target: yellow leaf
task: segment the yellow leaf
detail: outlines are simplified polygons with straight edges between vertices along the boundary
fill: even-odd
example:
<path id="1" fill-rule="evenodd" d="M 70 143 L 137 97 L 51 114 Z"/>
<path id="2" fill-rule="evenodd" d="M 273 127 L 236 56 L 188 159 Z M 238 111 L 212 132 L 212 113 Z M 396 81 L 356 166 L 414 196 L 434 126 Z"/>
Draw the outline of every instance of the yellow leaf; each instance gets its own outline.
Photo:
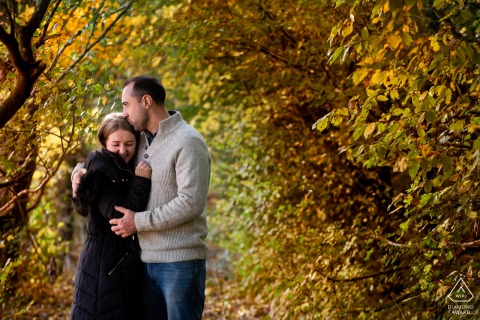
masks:
<path id="1" fill-rule="evenodd" d="M 374 132 L 376 125 L 376 124 L 377 123 L 373 122 L 367 125 L 365 129 L 364 134 L 365 139 L 366 139 Z"/>
<path id="2" fill-rule="evenodd" d="M 349 20 L 346 25 L 344 29 L 342 31 L 342 35 L 345 36 L 346 36 L 350 35 L 353 31 L 353 22 L 350 20 Z"/>
<path id="3" fill-rule="evenodd" d="M 438 41 L 433 37 L 430 38 L 431 42 L 432 43 L 430 43 L 433 50 L 433 51 L 438 52 L 440 49 L 440 45 Z"/>
<path id="4" fill-rule="evenodd" d="M 427 266 L 426 264 L 423 270 L 425 274 L 429 273 L 431 269 L 432 265 L 431 267 L 431 264 L 427 264 Z"/>
<path id="5" fill-rule="evenodd" d="M 400 97 L 398 91 L 399 90 L 395 90 L 395 89 L 390 92 L 390 97 L 393 99 L 398 99 Z"/>
<path id="6" fill-rule="evenodd" d="M 385 1 L 384 6 L 383 4 L 383 9 L 384 13 L 388 12 L 389 10 L 389 1 Z"/>
<path id="7" fill-rule="evenodd" d="M 437 301 L 442 298 L 444 297 L 447 292 L 451 287 L 452 286 L 443 285 L 438 289 L 436 293 L 436 297 L 435 300 Z"/>
<path id="8" fill-rule="evenodd" d="M 384 82 L 385 80 L 385 75 L 383 71 L 377 70 L 373 75 L 371 78 L 371 84 L 379 84 Z"/>
<path id="9" fill-rule="evenodd" d="M 388 37 L 388 42 L 393 49 L 397 49 L 400 44 L 402 41 L 402 37 L 397 34 L 390 34 Z"/>
<path id="10" fill-rule="evenodd" d="M 417 0 L 417 8 L 421 11 L 423 8 L 423 0 Z"/>
<path id="11" fill-rule="evenodd" d="M 464 193 L 470 190 L 470 189 L 472 182 L 471 180 L 465 180 L 464 182 L 457 184 L 457 191 L 460 193 Z"/>
<path id="12" fill-rule="evenodd" d="M 476 219 L 477 217 L 478 216 L 476 211 L 471 211 L 466 215 L 471 219 Z"/>
<path id="13" fill-rule="evenodd" d="M 353 77 L 353 81 L 355 85 L 357 85 L 362 81 L 363 81 L 366 76 L 368 75 L 369 71 L 366 69 L 361 68 L 354 72 Z"/>
<path id="14" fill-rule="evenodd" d="M 427 144 L 421 147 L 422 156 L 424 157 L 428 157 L 430 154 L 430 146 Z"/>

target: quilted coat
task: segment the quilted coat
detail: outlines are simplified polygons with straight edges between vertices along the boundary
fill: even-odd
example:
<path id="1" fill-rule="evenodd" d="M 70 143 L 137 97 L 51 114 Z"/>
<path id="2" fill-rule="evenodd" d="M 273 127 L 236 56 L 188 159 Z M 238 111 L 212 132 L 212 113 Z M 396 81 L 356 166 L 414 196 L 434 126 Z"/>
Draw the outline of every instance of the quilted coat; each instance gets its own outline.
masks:
<path id="1" fill-rule="evenodd" d="M 83 246 L 79 259 L 75 276 L 73 304 L 71 311 L 71 319 L 105 319 L 138 319 L 142 318 L 140 303 L 141 292 L 140 287 L 142 273 L 142 263 L 139 258 L 140 250 L 137 237 L 133 236 L 122 238 L 111 231 L 109 220 L 113 218 L 118 218 L 123 215 L 114 209 L 114 205 L 119 205 L 135 211 L 142 211 L 147 204 L 150 191 L 150 179 L 134 176 L 132 163 L 127 165 L 119 155 L 103 149 L 90 152 L 84 164 L 87 172 L 82 178 L 77 191 L 77 195 L 73 200 L 74 206 L 78 213 L 88 218 L 87 231 L 87 238 Z"/>

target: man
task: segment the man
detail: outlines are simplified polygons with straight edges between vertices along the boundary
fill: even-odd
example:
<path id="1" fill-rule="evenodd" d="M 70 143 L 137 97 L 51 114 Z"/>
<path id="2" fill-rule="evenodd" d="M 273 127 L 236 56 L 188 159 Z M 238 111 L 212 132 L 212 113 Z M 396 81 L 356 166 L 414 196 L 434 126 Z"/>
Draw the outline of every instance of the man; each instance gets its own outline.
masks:
<path id="1" fill-rule="evenodd" d="M 141 132 L 136 162 L 143 160 L 152 167 L 152 185 L 147 210 L 136 213 L 120 206 L 115 209 L 124 214 L 123 218 L 110 220 L 112 231 L 123 237 L 138 233 L 147 282 L 144 290 L 145 302 L 145 313 L 150 320 L 164 317 L 165 307 L 168 319 L 202 319 L 205 295 L 206 265 L 207 246 L 204 241 L 207 235 L 206 206 L 210 175 L 210 157 L 207 146 L 201 135 L 183 120 L 179 112 L 167 110 L 164 105 L 166 91 L 156 78 L 148 76 L 137 76 L 124 82 L 122 96 L 123 114 L 136 130 Z M 74 190 L 79 178 L 74 175 Z"/>

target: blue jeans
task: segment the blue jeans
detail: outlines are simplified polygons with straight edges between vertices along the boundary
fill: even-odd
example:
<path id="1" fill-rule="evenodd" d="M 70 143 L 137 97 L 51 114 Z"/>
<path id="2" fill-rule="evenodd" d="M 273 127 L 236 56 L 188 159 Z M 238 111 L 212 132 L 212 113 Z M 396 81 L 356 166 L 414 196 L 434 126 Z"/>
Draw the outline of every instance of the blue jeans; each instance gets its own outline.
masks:
<path id="1" fill-rule="evenodd" d="M 202 319 L 202 315 L 204 307 L 205 295 L 206 269 L 206 260 L 191 260 L 169 263 L 144 263 L 144 268 L 146 273 L 145 282 L 143 288 L 143 294 L 144 310 L 146 319 L 172 319 L 177 320 L 186 319 L 190 320 L 197 319 Z"/>

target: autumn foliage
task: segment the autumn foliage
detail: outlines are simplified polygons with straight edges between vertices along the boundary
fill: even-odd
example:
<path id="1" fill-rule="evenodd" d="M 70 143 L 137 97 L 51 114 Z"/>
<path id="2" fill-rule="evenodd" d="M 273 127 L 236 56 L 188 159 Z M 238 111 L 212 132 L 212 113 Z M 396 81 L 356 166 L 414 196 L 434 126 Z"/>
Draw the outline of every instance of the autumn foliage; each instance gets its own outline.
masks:
<path id="1" fill-rule="evenodd" d="M 218 209 L 231 220 L 238 246 L 240 278 L 251 298 L 269 307 L 269 316 L 276 318 L 440 318 L 449 314 L 447 295 L 461 276 L 474 292 L 478 287 L 478 186 L 479 134 L 479 5 L 473 1 L 337 1 L 329 3 L 308 0 L 293 4 L 276 3 L 202 1 L 178 10 L 176 45 L 195 68 L 207 68 L 212 76 L 205 83 L 212 95 L 203 101 L 207 105 L 213 100 L 216 107 L 209 115 L 219 120 L 221 144 L 213 144 L 220 150 L 229 149 L 227 183 L 227 205 Z"/>
<path id="2" fill-rule="evenodd" d="M 36 172 L 59 172 L 68 179 L 68 168 L 49 171 L 47 164 L 60 164 L 96 123 L 92 115 L 114 100 L 113 87 L 132 74 L 149 73 L 161 77 L 167 88 L 168 107 L 179 109 L 189 121 L 203 133 L 211 149 L 213 164 L 209 218 L 211 247 L 224 246 L 235 269 L 230 278 L 221 281 L 224 304 L 207 300 L 223 318 L 242 318 L 239 312 L 227 307 L 227 302 L 243 300 L 257 318 L 286 319 L 451 319 L 448 295 L 461 277 L 476 296 L 469 304 L 477 305 L 480 267 L 479 241 L 480 79 L 480 6 L 475 0 L 335 1 L 248 1 L 200 0 L 196 1 L 139 1 L 120 22 L 113 18 L 124 6 L 105 11 L 104 20 L 94 20 L 102 2 L 91 1 L 93 7 L 57 18 L 65 23 L 63 36 L 50 39 L 33 56 L 48 64 L 58 55 L 58 69 L 48 69 L 61 80 L 52 82 L 45 72 L 38 78 L 34 95 L 2 131 L 3 136 L 17 127 L 12 123 L 33 119 L 27 133 L 58 135 L 70 146 L 51 163 L 36 155 Z M 21 161 L 13 143 L 15 135 L 10 135 L 9 151 L 1 153 L 10 169 L 2 169 L 2 192 L 8 179 L 23 171 L 13 165 Z M 52 190 L 40 196 L 29 212 L 30 216 L 48 209 L 52 216 L 57 214 Z M 83 57 L 84 65 L 67 66 L 88 44 L 89 38 L 104 37 Z M 75 35 L 76 30 L 84 30 L 76 43 L 59 55 L 59 47 Z M 60 146 L 40 139 L 34 155 L 47 146 L 56 151 Z M 4 265 L 2 276 L 20 267 L 19 259 Z M 1 249 L 19 236 L 10 232 L 4 236 Z M 43 180 L 37 177 L 28 188 L 33 190 Z M 1 45 L 2 61 L 8 62 L 8 54 Z M 74 122 L 77 129 L 64 135 Z M 32 220 L 36 230 L 41 230 L 37 220 Z M 48 253 L 54 258 L 61 250 Z M 1 94 L 9 93 L 3 84 Z M 108 29 L 109 21 L 117 23 Z"/>

